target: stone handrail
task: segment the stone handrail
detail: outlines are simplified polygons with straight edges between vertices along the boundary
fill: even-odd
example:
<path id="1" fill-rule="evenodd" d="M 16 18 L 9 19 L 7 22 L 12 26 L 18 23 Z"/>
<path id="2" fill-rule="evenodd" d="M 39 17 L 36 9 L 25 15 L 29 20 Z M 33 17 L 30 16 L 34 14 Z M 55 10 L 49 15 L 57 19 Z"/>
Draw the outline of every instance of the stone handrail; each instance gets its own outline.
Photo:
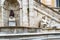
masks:
<path id="1" fill-rule="evenodd" d="M 17 34 L 0 34 L 0 40 L 1 38 L 6 39 L 14 39 L 14 38 L 18 40 L 19 39 L 31 39 L 35 38 L 40 39 L 41 36 L 42 38 L 43 39 L 47 39 L 56 38 L 60 38 L 60 37 L 56 35 L 60 35 L 60 32 L 55 33 L 57 32 L 48 33 L 50 32 L 43 33 L 39 32 L 41 33 L 29 33 Z"/>
<path id="2" fill-rule="evenodd" d="M 52 15 L 52 16 L 57 18 L 60 19 L 59 17 L 60 17 L 59 15 L 60 13 L 52 8 L 42 3 L 40 3 L 40 4 L 35 1 L 34 2 L 34 6 L 35 6 L 48 13 L 50 14 L 48 15 Z"/>

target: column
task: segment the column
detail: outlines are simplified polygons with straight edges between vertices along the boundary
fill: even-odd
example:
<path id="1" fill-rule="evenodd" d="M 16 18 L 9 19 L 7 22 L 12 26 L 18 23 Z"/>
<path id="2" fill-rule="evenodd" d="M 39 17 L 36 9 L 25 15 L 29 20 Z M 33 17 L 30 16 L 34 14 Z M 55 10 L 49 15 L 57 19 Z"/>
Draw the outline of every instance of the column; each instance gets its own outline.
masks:
<path id="1" fill-rule="evenodd" d="M 20 18 L 20 26 L 24 25 L 23 24 L 23 8 L 22 10 L 23 6 L 22 2 L 23 4 L 22 0 L 18 0 L 20 5 L 20 14 L 19 12 Z"/>
<path id="2" fill-rule="evenodd" d="M 27 10 L 28 6 L 28 0 L 22 0 L 23 10 L 23 26 L 29 27 L 28 26 L 28 14 Z"/>
<path id="3" fill-rule="evenodd" d="M 0 4 L 1 8 L 1 26 L 4 26 L 3 17 L 3 5 L 5 0 L 1 0 L 1 6 Z"/>
<path id="4" fill-rule="evenodd" d="M 30 23 L 30 27 L 34 27 L 34 21 L 35 23 L 34 18 L 35 14 L 34 16 L 35 13 L 34 12 L 33 6 L 34 8 L 33 3 L 34 0 L 29 0 L 29 13 Z"/>

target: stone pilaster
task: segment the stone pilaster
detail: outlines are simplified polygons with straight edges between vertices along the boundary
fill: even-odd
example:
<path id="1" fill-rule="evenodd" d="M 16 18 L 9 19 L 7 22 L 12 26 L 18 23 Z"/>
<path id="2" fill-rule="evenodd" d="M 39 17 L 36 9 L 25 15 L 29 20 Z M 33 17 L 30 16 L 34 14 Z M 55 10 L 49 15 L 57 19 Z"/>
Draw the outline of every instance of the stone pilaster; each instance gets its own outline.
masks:
<path id="1" fill-rule="evenodd" d="M 28 6 L 28 0 L 22 0 L 23 10 L 23 26 L 28 26 L 28 14 L 27 10 Z"/>
<path id="2" fill-rule="evenodd" d="M 35 20 L 34 22 L 36 16 L 34 15 L 36 15 L 34 11 L 34 2 L 33 1 L 35 0 L 29 0 L 29 13 L 30 23 L 31 28 L 32 27 L 36 26 L 33 24 L 35 24 Z"/>

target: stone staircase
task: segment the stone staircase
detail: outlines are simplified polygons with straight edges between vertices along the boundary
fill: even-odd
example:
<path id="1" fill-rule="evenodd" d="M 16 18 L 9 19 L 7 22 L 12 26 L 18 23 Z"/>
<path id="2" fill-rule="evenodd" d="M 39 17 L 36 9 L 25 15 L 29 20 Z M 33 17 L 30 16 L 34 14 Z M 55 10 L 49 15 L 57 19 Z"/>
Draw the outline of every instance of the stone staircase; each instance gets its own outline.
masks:
<path id="1" fill-rule="evenodd" d="M 46 15 L 44 17 L 48 17 L 53 20 L 49 20 L 51 21 L 54 20 L 55 21 L 58 22 L 58 25 L 56 23 L 55 26 L 57 26 L 60 25 L 60 15 L 59 14 L 60 14 L 60 12 L 56 11 L 56 10 L 42 3 L 38 3 L 38 2 L 34 1 L 34 9 L 40 12 L 40 14 Z M 48 26 L 46 26 L 45 28 L 42 27 L 42 29 L 45 29 L 45 30 L 56 30 L 56 29 L 59 30 L 60 28 L 59 27 L 51 27 L 51 25 L 50 24 L 51 24 L 51 22 L 49 24 L 47 24 L 49 21 L 47 19 L 45 21 L 43 21 L 44 23 L 43 24 L 47 24 Z M 40 15 L 38 17 L 42 17 Z M 44 20 L 44 19 L 40 18 L 41 19 Z M 38 18 L 39 19 L 39 18 Z M 41 20 L 40 20 L 41 21 Z M 50 25 L 50 26 L 49 25 Z M 48 26 L 49 26 L 49 27 Z"/>
<path id="2" fill-rule="evenodd" d="M 52 8 L 42 3 L 40 3 L 40 4 L 35 1 L 34 0 L 34 5 L 35 7 L 40 9 L 41 10 L 45 12 L 53 17 L 58 18 L 56 19 L 60 19 L 60 14 L 59 16 L 60 13 Z"/>

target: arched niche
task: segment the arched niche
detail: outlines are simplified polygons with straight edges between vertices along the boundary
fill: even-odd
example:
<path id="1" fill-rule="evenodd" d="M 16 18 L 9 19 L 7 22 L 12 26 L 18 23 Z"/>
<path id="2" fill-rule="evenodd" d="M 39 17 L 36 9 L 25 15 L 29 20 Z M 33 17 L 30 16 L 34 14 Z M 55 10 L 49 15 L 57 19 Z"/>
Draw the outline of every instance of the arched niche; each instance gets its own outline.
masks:
<path id="1" fill-rule="evenodd" d="M 18 1 L 19 0 L 4 0 L 3 5 L 3 16 L 4 26 L 9 26 L 9 22 L 12 20 L 15 21 L 15 25 L 18 26 L 19 26 L 20 22 L 19 23 L 20 17 L 20 5 Z M 10 11 L 12 10 L 14 14 L 14 18 L 13 16 L 14 20 L 10 18 L 9 14 L 10 16 Z"/>

